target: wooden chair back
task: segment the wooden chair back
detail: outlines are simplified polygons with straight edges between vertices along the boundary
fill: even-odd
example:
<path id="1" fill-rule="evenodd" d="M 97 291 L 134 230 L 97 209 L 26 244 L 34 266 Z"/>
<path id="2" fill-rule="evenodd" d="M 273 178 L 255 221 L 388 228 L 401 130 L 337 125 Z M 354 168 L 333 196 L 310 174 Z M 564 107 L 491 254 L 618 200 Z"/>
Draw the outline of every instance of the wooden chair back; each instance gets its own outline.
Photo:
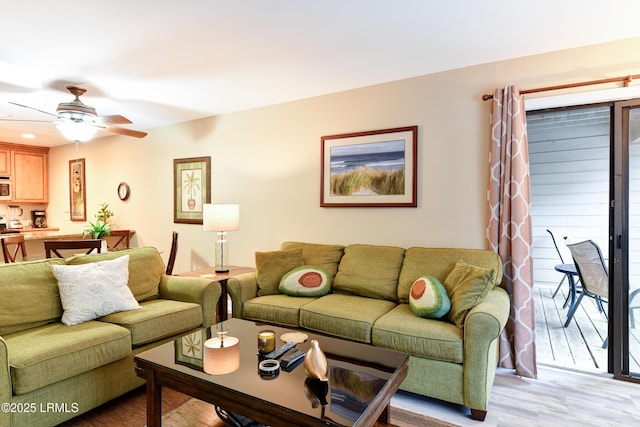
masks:
<path id="1" fill-rule="evenodd" d="M 166 274 L 171 276 L 174 265 L 177 253 L 178 247 L 178 233 L 174 231 L 172 233 L 172 240 L 170 252 L 168 262 L 167 261 Z"/>
<path id="2" fill-rule="evenodd" d="M 5 263 L 11 263 L 15 262 L 20 252 L 23 261 L 25 261 L 27 257 L 24 235 L 20 234 L 16 234 L 14 235 L 8 235 L 1 238 L 1 243 L 4 260 Z"/>
<path id="3" fill-rule="evenodd" d="M 130 248 L 130 230 L 112 230 L 110 234 L 106 238 L 108 249 L 113 250 L 121 250 Z"/>
<path id="4" fill-rule="evenodd" d="M 52 254 L 60 258 L 66 258 L 60 251 L 79 250 L 86 250 L 85 254 L 88 254 L 94 251 L 101 254 L 101 249 L 102 239 L 84 239 L 82 240 L 45 240 L 44 243 L 46 258 L 52 258 Z"/>

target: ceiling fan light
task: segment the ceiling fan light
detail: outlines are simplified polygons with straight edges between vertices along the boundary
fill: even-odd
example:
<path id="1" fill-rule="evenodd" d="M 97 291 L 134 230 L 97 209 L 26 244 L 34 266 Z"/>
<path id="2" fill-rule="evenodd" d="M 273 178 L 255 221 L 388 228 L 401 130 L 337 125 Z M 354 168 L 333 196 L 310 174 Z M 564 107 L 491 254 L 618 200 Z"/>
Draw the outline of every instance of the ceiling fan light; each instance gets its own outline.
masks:
<path id="1" fill-rule="evenodd" d="M 82 122 L 68 121 L 64 121 L 66 122 L 59 123 L 57 127 L 66 139 L 76 142 L 85 142 L 91 140 L 94 136 L 98 128 L 88 123 Z"/>

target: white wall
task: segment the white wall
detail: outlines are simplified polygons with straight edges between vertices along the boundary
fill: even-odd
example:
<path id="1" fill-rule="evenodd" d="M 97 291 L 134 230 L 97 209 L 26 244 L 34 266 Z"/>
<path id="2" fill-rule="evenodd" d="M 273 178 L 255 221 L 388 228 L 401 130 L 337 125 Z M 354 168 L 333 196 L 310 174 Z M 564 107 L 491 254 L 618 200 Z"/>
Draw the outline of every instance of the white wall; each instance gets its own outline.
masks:
<path id="1" fill-rule="evenodd" d="M 104 138 L 79 146 L 77 156 L 86 159 L 88 220 L 92 218 L 100 203 L 108 202 L 115 212 L 118 226 L 137 230 L 137 246 L 152 245 L 167 254 L 172 230 L 180 232 L 179 252 L 174 272 L 212 266 L 215 234 L 203 232 L 200 225 L 173 224 L 172 160 L 176 158 L 212 156 L 212 202 L 238 202 L 241 207 L 241 230 L 229 233 L 231 264 L 253 265 L 254 251 L 275 250 L 284 239 L 334 243 L 360 243 L 483 248 L 485 244 L 485 211 L 490 103 L 481 101 L 481 95 L 507 84 L 518 84 L 523 88 L 637 72 L 637 62 L 633 55 L 640 46 L 640 39 L 484 65 L 430 75 L 263 108 L 213 117 L 152 130 L 144 140 L 117 136 Z M 388 128 L 418 124 L 418 208 L 319 208 L 320 136 Z M 68 161 L 76 157 L 75 146 L 69 145 L 52 149 L 50 155 L 50 204 L 47 212 L 49 224 L 65 230 L 81 230 L 85 224 L 68 221 Z M 119 202 L 115 189 L 120 181 L 129 182 L 132 194 L 127 202 Z"/>

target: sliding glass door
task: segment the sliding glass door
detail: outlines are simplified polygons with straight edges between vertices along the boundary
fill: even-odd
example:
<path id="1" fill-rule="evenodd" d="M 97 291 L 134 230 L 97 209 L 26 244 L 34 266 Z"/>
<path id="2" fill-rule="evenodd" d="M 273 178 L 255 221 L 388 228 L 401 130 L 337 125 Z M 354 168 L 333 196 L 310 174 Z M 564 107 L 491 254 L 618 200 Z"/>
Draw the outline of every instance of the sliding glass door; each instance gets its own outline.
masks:
<path id="1" fill-rule="evenodd" d="M 542 306 L 539 310 L 547 323 L 549 353 L 560 366 L 568 365 L 558 356 L 568 352 L 584 358 L 587 352 L 598 369 L 612 373 L 616 378 L 640 382 L 640 99 L 601 104 L 532 112 L 528 112 L 528 123 L 532 192 L 532 213 L 534 229 L 534 279 L 541 295 Z M 588 306 L 583 302 L 580 310 L 568 323 L 566 298 L 561 294 L 567 290 L 558 285 L 558 273 L 554 266 L 560 262 L 561 252 L 555 250 L 548 233 L 551 228 L 559 233 L 559 249 L 565 248 L 563 243 L 591 240 L 599 244 L 609 275 L 609 303 L 605 306 L 607 314 L 587 311 Z M 568 344 L 553 342 L 557 337 L 553 332 L 561 329 L 560 338 L 569 336 Z M 548 321 L 557 318 L 563 323 L 561 327 Z M 546 343 L 541 337 L 540 348 Z M 580 370 L 585 364 L 579 365 L 575 365 Z"/>
<path id="2" fill-rule="evenodd" d="M 640 100 L 633 100 L 614 103 L 614 119 L 612 157 L 612 172 L 611 181 L 612 189 L 610 237 L 609 253 L 610 257 L 609 270 L 611 282 L 609 334 L 611 339 L 610 364 L 616 378 L 640 381 Z"/>

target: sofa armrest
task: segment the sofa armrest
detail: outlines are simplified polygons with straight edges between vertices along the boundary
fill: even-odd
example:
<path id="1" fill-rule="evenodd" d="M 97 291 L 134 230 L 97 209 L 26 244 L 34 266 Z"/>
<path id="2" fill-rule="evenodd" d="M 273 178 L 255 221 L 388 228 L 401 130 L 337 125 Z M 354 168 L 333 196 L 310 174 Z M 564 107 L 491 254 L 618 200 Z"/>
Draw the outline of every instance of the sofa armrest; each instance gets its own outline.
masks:
<path id="1" fill-rule="evenodd" d="M 184 276 L 175 276 L 163 275 L 160 282 L 159 289 L 159 298 L 200 304 L 202 308 L 203 318 L 203 327 L 209 327 L 216 323 L 216 307 L 221 294 L 221 287 L 219 283 L 214 280 L 208 278 Z"/>
<path id="2" fill-rule="evenodd" d="M 510 308 L 510 300 L 506 291 L 501 288 L 496 287 L 486 296 L 484 300 L 470 311 L 465 319 L 464 330 L 464 395 L 465 405 L 474 409 L 486 409 L 488 396 L 492 386 L 498 361 L 498 348 L 500 335 L 508 320 Z"/>
<path id="3" fill-rule="evenodd" d="M 242 318 L 242 306 L 244 302 L 257 296 L 258 287 L 255 272 L 250 272 L 248 273 L 244 273 L 229 279 L 227 283 L 227 291 L 231 298 L 232 302 L 232 317 L 237 318 Z"/>
<path id="4" fill-rule="evenodd" d="M 8 351 L 6 343 L 2 337 L 0 337 L 0 403 L 10 403 L 12 400 L 12 387 L 8 357 Z M 7 426 L 11 425 L 11 411 L 0 411 L 0 426 Z"/>

